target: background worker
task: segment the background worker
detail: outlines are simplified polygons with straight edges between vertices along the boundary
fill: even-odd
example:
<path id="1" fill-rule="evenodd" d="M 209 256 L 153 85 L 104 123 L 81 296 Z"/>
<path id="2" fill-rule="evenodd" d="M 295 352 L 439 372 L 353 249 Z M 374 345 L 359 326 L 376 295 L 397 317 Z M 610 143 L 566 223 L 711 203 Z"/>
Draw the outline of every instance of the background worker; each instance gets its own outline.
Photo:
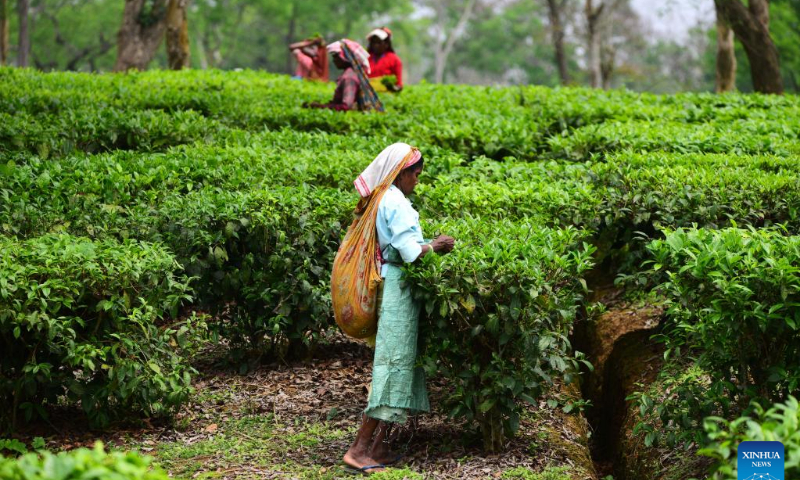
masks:
<path id="1" fill-rule="evenodd" d="M 367 36 L 370 68 L 371 73 L 369 75 L 370 79 L 375 79 L 370 82 L 376 91 L 393 91 L 398 92 L 403 89 L 402 76 L 402 63 L 400 59 L 394 51 L 392 44 L 392 31 L 385 27 L 373 29 Z M 396 82 L 382 81 L 389 76 L 395 76 Z"/>
<path id="2" fill-rule="evenodd" d="M 324 41 L 320 36 L 315 37 L 291 44 L 289 47 L 297 62 L 297 66 L 294 77 L 307 80 L 327 82 L 329 79 L 329 74 L 327 54 Z"/>

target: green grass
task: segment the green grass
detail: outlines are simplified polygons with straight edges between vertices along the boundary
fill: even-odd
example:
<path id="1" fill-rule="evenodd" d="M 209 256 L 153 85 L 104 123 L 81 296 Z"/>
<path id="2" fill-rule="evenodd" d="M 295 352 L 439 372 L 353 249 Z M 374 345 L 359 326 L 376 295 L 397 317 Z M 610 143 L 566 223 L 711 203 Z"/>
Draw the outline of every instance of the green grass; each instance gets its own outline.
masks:
<path id="1" fill-rule="evenodd" d="M 139 440 L 130 440 L 126 449 L 137 450 L 146 445 L 155 448 L 148 453 L 155 458 L 155 463 L 168 472 L 175 478 L 192 479 L 236 478 L 240 479 L 263 478 L 267 475 L 277 475 L 281 478 L 291 478 L 315 480 L 328 480 L 351 476 L 340 461 L 331 465 L 330 456 L 325 457 L 324 446 L 334 442 L 346 445 L 355 434 L 355 427 L 343 429 L 326 422 L 285 422 L 277 420 L 272 414 L 266 414 L 219 421 L 217 429 L 207 433 L 206 428 L 217 421 L 211 418 L 203 428 L 194 428 L 198 432 L 206 432 L 207 437 L 194 441 L 185 438 L 167 441 L 156 441 L 155 445 Z M 532 480 L 570 480 L 569 467 L 548 467 L 542 472 L 535 472 L 526 468 L 520 467 L 502 471 L 502 478 Z M 378 480 L 419 480 L 429 477 L 407 467 L 391 469 L 369 476 Z M 469 461 L 468 457 L 460 459 L 459 463 Z"/>
<path id="2" fill-rule="evenodd" d="M 259 415 L 221 422 L 215 431 L 209 433 L 209 438 L 189 444 L 182 441 L 159 443 L 153 453 L 159 464 L 175 476 L 187 478 L 215 478 L 218 474 L 215 470 L 248 469 L 288 473 L 304 478 L 332 478 L 326 475 L 331 466 L 316 464 L 320 459 L 314 450 L 327 442 L 346 439 L 353 435 L 353 431 L 334 428 L 327 424 L 299 422 L 295 425 L 279 424 L 272 415 Z M 302 465 L 286 457 L 290 451 L 308 458 L 311 464 Z M 237 473 L 237 478 L 242 474 L 246 476 L 247 472 Z"/>
<path id="3" fill-rule="evenodd" d="M 508 470 L 503 473 L 502 478 L 511 479 L 534 480 L 571 480 L 571 476 L 566 472 L 569 472 L 569 467 L 548 467 L 542 472 L 534 472 L 524 467 L 517 467 L 512 469 Z"/>

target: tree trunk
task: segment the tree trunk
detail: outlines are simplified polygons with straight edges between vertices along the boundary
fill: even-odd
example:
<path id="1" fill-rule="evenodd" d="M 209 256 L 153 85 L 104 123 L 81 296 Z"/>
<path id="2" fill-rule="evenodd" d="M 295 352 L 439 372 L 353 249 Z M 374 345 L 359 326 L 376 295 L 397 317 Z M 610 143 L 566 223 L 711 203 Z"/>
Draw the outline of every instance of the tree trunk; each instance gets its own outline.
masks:
<path id="1" fill-rule="evenodd" d="M 551 29 L 551 33 L 555 56 L 555 61 L 558 68 L 560 80 L 562 85 L 566 85 L 570 83 L 570 79 L 567 66 L 566 56 L 564 48 L 564 40 L 565 34 L 562 22 L 562 13 L 566 0 L 556 1 L 558 0 L 547 0 L 549 11 L 549 18 Z"/>
<path id="2" fill-rule="evenodd" d="M 208 63 L 209 53 L 207 48 L 208 36 L 208 30 L 206 29 L 201 35 L 199 30 L 195 32 L 194 37 L 200 40 L 197 42 L 199 50 L 199 58 L 198 60 L 200 69 L 205 70 L 209 68 L 209 61 Z"/>
<path id="3" fill-rule="evenodd" d="M 190 0 L 170 0 L 167 11 L 166 44 L 169 69 L 178 70 L 190 67 L 190 54 L 188 28 L 187 11 Z"/>
<path id="4" fill-rule="evenodd" d="M 296 26 L 297 6 L 296 1 L 292 1 L 291 6 L 291 13 L 285 42 L 287 46 L 296 40 L 294 39 Z M 293 62 L 293 55 L 291 51 L 287 49 L 286 56 L 286 73 L 290 75 L 294 75 Z"/>
<path id="5" fill-rule="evenodd" d="M 607 90 L 611 88 L 611 83 L 615 65 L 616 50 L 614 46 L 603 42 L 601 50 L 601 66 L 602 88 Z"/>
<path id="6" fill-rule="evenodd" d="M 750 64 L 752 81 L 755 91 L 763 93 L 782 94 L 783 90 L 778 53 L 769 33 L 769 0 L 749 0 L 747 8 L 740 0 L 715 0 L 715 5 L 718 13 L 731 27 L 744 48 Z"/>
<path id="7" fill-rule="evenodd" d="M 493 453 L 500 452 L 504 449 L 505 438 L 503 430 L 502 417 L 498 411 L 494 408 L 480 415 L 480 429 L 483 437 L 484 451 Z"/>
<path id="8" fill-rule="evenodd" d="M 0 66 L 7 65 L 8 61 L 9 27 L 7 0 L 0 0 Z"/>
<path id="9" fill-rule="evenodd" d="M 207 33 L 205 48 L 207 56 L 207 63 L 209 64 L 209 68 L 219 68 L 222 61 L 220 44 L 221 46 L 221 35 L 219 26 L 215 26 L 212 31 L 214 38 L 213 37 L 214 43 L 212 47 L 210 38 Z"/>
<path id="10" fill-rule="evenodd" d="M 447 18 L 446 6 L 440 1 L 435 1 L 437 15 L 437 19 L 439 23 L 438 33 L 439 33 L 434 54 L 435 61 L 434 82 L 439 84 L 443 83 L 447 60 L 455 42 L 469 20 L 476 2 L 475 0 L 468 0 L 455 27 L 446 36 L 446 41 L 444 31 Z"/>
<path id="11" fill-rule="evenodd" d="M 30 48 L 29 25 L 29 0 L 18 0 L 17 5 L 19 21 L 18 44 L 17 67 L 29 67 Z"/>
<path id="12" fill-rule="evenodd" d="M 593 7 L 593 0 L 586 0 L 585 9 L 585 13 L 587 21 L 587 41 L 588 65 L 590 76 L 590 83 L 593 88 L 600 88 L 602 84 L 601 49 L 599 34 L 599 26 L 600 20 L 605 4 L 601 3 L 598 7 Z"/>
<path id="13" fill-rule="evenodd" d="M 716 68 L 716 92 L 721 93 L 735 90 L 736 68 L 736 61 L 734 43 L 734 33 L 718 10 L 717 15 L 717 45 Z"/>
<path id="14" fill-rule="evenodd" d="M 123 15 L 122 23 L 118 36 L 118 53 L 114 71 L 125 71 L 129 69 L 136 69 L 141 70 L 145 69 L 154 56 L 156 51 L 164 36 L 166 25 L 167 0 L 126 0 Z"/>

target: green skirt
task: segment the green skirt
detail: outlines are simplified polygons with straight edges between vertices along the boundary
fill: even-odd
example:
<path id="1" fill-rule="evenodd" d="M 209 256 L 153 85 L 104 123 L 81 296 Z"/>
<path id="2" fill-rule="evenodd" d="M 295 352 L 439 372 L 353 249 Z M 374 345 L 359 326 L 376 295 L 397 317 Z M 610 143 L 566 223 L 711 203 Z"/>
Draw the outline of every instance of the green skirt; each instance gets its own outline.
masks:
<path id="1" fill-rule="evenodd" d="M 411 287 L 402 280 L 402 270 L 398 267 L 390 264 L 382 285 L 373 367 L 372 384 L 368 404 L 365 413 L 369 417 L 388 422 L 404 423 L 409 413 L 428 412 L 430 408 L 423 369 L 416 365 L 420 305 L 413 300 Z"/>

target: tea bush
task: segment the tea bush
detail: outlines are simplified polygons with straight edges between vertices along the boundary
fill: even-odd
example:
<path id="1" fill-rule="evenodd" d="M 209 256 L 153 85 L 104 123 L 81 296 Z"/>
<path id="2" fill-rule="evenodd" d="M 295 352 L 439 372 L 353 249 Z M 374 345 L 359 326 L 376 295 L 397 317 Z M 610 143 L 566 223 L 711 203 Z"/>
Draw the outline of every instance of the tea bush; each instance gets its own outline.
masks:
<path id="1" fill-rule="evenodd" d="M 686 227 L 696 224 L 703 227 L 718 228 L 729 226 L 732 220 L 739 224 L 760 227 L 783 222 L 795 230 L 800 213 L 800 184 L 796 181 L 798 173 L 796 163 L 779 157 L 735 157 L 719 155 L 662 155 L 621 153 L 608 158 L 607 162 L 592 165 L 592 171 L 599 185 L 594 186 L 604 195 L 603 215 L 607 226 L 617 223 L 617 227 L 645 231 L 645 225 L 669 227 Z"/>
<path id="2" fill-rule="evenodd" d="M 788 235 L 781 229 L 729 229 L 720 230 L 686 229 L 667 231 L 665 239 L 652 241 L 647 248 L 652 252 L 651 274 L 665 280 L 659 287 L 669 298 L 668 319 L 659 337 L 666 345 L 671 367 L 665 373 L 662 388 L 671 393 L 660 402 L 652 402 L 652 395 L 636 395 L 643 416 L 659 419 L 664 427 L 661 434 L 651 425 L 638 427 L 647 429 L 655 441 L 663 435 L 669 443 L 685 440 L 702 441 L 699 430 L 703 417 L 714 414 L 728 414 L 746 409 L 752 400 L 770 404 L 800 391 L 800 341 L 800 237 Z"/>
<path id="3" fill-rule="evenodd" d="M 652 152 L 699 153 L 760 154 L 769 153 L 783 155 L 800 153 L 795 131 L 800 125 L 794 125 L 794 129 L 777 120 L 752 120 L 748 119 L 732 122 L 712 122 L 699 124 L 652 122 L 612 122 L 592 125 L 569 131 L 561 136 L 552 136 L 547 140 L 552 157 L 576 160 L 588 160 L 592 154 L 625 150 Z"/>
<path id="4" fill-rule="evenodd" d="M 665 239 L 652 242 L 649 247 L 653 254 L 653 270 L 664 270 L 668 280 L 661 287 L 671 300 L 669 307 L 670 324 L 665 333 L 668 347 L 674 350 L 683 346 L 702 349 L 697 362 L 707 368 L 715 381 L 727 382 L 732 374 L 737 380 L 737 386 L 745 396 L 775 400 L 800 389 L 800 378 L 797 373 L 800 366 L 800 332 L 800 237 L 788 236 L 782 230 L 768 229 L 757 230 L 750 228 L 713 231 L 698 229 L 668 231 Z"/>
<path id="5" fill-rule="evenodd" d="M 204 326 L 203 320 L 193 316 L 178 321 L 177 316 L 179 306 L 192 300 L 189 279 L 183 275 L 173 256 L 161 246 L 142 242 L 94 241 L 62 234 L 51 234 L 20 241 L 0 237 L 0 334 L 2 338 L 0 397 L 9 408 L 1 412 L 12 424 L 20 411 L 28 419 L 35 415 L 46 415 L 44 406 L 56 403 L 60 397 L 80 404 L 94 424 L 103 425 L 117 412 L 135 410 L 149 415 L 168 412 L 180 405 L 190 393 L 190 367 L 186 357 L 195 347 Z"/>
<path id="6" fill-rule="evenodd" d="M 769 152 L 798 154 L 797 131 L 800 108 L 796 97 L 738 96 L 723 100 L 712 95 L 685 94 L 665 97 L 627 92 L 600 92 L 582 88 L 551 89 L 540 87 L 508 88 L 420 85 L 384 99 L 389 115 L 369 115 L 301 109 L 299 105 L 308 100 L 327 101 L 333 92 L 330 85 L 290 81 L 288 77 L 247 71 L 233 75 L 222 72 L 142 72 L 131 75 L 82 76 L 65 73 L 47 75 L 4 68 L 0 78 L 8 87 L 0 95 L 0 115 L 6 115 L 0 137 L 9 141 L 15 150 L 37 152 L 39 148 L 59 154 L 81 149 L 136 148 L 155 150 L 193 140 L 213 141 L 231 128 L 252 131 L 288 129 L 307 132 L 321 131 L 408 141 L 422 147 L 439 147 L 471 157 L 483 155 L 498 160 L 511 156 L 531 161 L 545 157 L 588 160 L 591 154 L 630 148 L 655 151 L 749 153 Z M 179 130 L 171 133 L 159 127 L 161 116 L 180 118 Z M 68 127 L 63 131 L 50 125 Z"/>
<path id="7" fill-rule="evenodd" d="M 706 448 L 699 450 L 701 454 L 717 460 L 713 476 L 713 480 L 734 480 L 738 478 L 737 465 L 737 448 L 742 441 L 780 441 L 784 447 L 784 458 L 785 478 L 798 478 L 800 474 L 800 406 L 795 396 L 789 396 L 786 400 L 775 404 L 766 410 L 758 404 L 754 404 L 754 415 L 741 417 L 731 421 L 717 417 L 706 418 L 704 428 L 711 442 Z"/>
<path id="8" fill-rule="evenodd" d="M 457 248 L 448 256 L 426 256 L 420 264 L 407 267 L 407 276 L 424 307 L 421 336 L 426 344 L 423 363 L 429 371 L 440 373 L 454 382 L 453 391 L 447 401 L 452 414 L 479 423 L 487 448 L 502 449 L 503 434 L 512 435 L 519 426 L 520 401 L 532 403 L 552 385 L 554 376 L 565 377 L 568 383 L 576 370 L 579 354 L 571 352 L 568 336 L 586 286 L 579 280 L 592 266 L 592 247 L 586 243 L 587 234 L 572 228 L 552 229 L 532 223 L 516 223 L 478 218 L 468 218 L 437 223 L 434 228 L 458 238 Z"/>
<path id="9" fill-rule="evenodd" d="M 219 127 L 193 111 L 177 112 L 170 114 L 157 110 L 127 111 L 123 110 L 83 108 L 64 112 L 51 116 L 36 116 L 24 112 L 12 114 L 0 113 L 0 152 L 30 152 L 46 158 L 52 156 L 58 157 L 79 152 L 102 152 L 115 150 L 157 151 L 172 146 L 213 138 L 212 133 Z"/>
<path id="10" fill-rule="evenodd" d="M 269 191 L 229 192 L 212 188 L 166 199 L 152 217 L 155 221 L 153 238 L 170 245 L 190 275 L 197 276 L 199 302 L 215 311 L 231 309 L 231 323 L 214 325 L 239 349 L 264 348 L 280 338 L 308 344 L 332 324 L 329 291 L 330 271 L 343 229 L 349 222 L 353 206 L 353 195 L 338 190 L 309 187 L 285 188 L 276 187 Z"/>
<path id="11" fill-rule="evenodd" d="M 385 145 L 401 140 L 420 147 L 427 160 L 423 180 L 413 201 L 425 220 L 425 232 L 454 234 L 460 245 L 450 257 L 433 256 L 407 270 L 425 304 L 424 337 L 429 338 L 423 363 L 452 381 L 455 389 L 447 404 L 450 412 L 483 427 L 489 447 L 498 447 L 500 434 L 514 432 L 521 402 L 537 400 L 555 376 L 572 379 L 581 357 L 567 342 L 576 312 L 585 302 L 585 272 L 613 251 L 625 257 L 626 271 L 657 283 L 669 263 L 675 284 L 704 288 L 672 287 L 671 341 L 705 360 L 694 369 L 673 374 L 677 401 L 664 403 L 664 415 L 699 424 L 689 412 L 717 413 L 725 392 L 744 402 L 751 394 L 721 381 L 736 359 L 711 337 L 728 335 L 709 313 L 735 296 L 708 289 L 718 277 L 699 280 L 680 270 L 719 238 L 701 230 L 689 251 L 664 253 L 663 243 L 646 250 L 644 239 L 664 239 L 662 228 L 784 225 L 786 234 L 798 234 L 800 100 L 795 96 L 684 94 L 668 96 L 574 88 L 417 85 L 384 99 L 388 113 L 380 115 L 302 109 L 303 101 L 330 99 L 333 85 L 291 81 L 284 76 L 248 71 L 133 72 L 125 75 L 45 74 L 31 70 L 0 67 L 0 230 L 6 269 L 42 268 L 49 283 L 66 285 L 64 305 L 54 314 L 46 298 L 39 311 L 59 320 L 41 330 L 19 328 L 28 352 L 2 360 L 1 369 L 30 378 L 37 389 L 18 401 L 30 412 L 37 399 L 84 398 L 69 387 L 77 382 L 105 401 L 82 403 L 99 424 L 120 410 L 167 411 L 187 396 L 188 354 L 203 322 L 191 319 L 182 334 L 170 309 L 185 301 L 216 316 L 209 327 L 244 366 L 251 351 L 261 354 L 282 345 L 311 345 L 332 325 L 328 291 L 331 262 L 357 199 L 351 181 Z M 111 345 L 104 355 L 137 369 L 143 365 L 127 347 L 113 347 L 132 339 L 158 352 L 160 375 L 145 363 L 140 379 L 152 386 L 129 394 L 126 380 L 114 383 L 98 360 L 92 368 L 62 354 L 71 334 L 76 345 Z M 749 288 L 755 288 L 770 329 L 791 307 L 791 288 L 783 301 L 776 278 L 759 276 L 776 257 L 747 245 L 725 254 L 759 259 L 745 280 L 734 261 L 724 264 Z M 771 366 L 762 396 L 777 399 L 794 383 L 789 346 Z M 71 244 L 105 254 L 100 271 L 81 272 L 63 257 Z M 48 345 L 49 376 L 19 371 L 38 341 L 37 363 Z M 785 235 L 773 230 L 758 241 L 792 259 Z M 33 304 L 14 297 L 25 309 L 5 299 L 2 310 L 15 319 L 34 311 Z M 659 272 L 640 271 L 640 260 L 666 254 Z M 177 336 L 186 338 L 186 350 L 160 351 Z M 708 378 L 716 379 L 705 404 L 696 397 Z M 756 356 L 764 350 L 757 345 L 731 351 Z M 741 331 L 718 341 L 749 343 Z M 106 279 L 117 268 L 141 273 Z M 143 325 L 148 341 L 139 342 L 134 324 Z M 763 340 L 750 320 L 736 319 Z M 33 251 L 39 260 L 26 264 L 21 259 Z M 66 335 L 47 336 L 64 324 Z M 18 390 L 8 381 L 3 396 Z M 696 325 L 710 325 L 702 336 Z M 13 325 L 2 330 L 13 338 Z"/>
<path id="12" fill-rule="evenodd" d="M 18 458 L 8 458 L 0 456 L 0 478 L 7 480 L 82 480 L 99 479 L 138 480 L 166 480 L 172 477 L 159 468 L 151 466 L 152 458 L 132 452 L 107 452 L 99 441 L 93 449 L 82 448 L 56 454 L 44 451 L 26 454 Z"/>

